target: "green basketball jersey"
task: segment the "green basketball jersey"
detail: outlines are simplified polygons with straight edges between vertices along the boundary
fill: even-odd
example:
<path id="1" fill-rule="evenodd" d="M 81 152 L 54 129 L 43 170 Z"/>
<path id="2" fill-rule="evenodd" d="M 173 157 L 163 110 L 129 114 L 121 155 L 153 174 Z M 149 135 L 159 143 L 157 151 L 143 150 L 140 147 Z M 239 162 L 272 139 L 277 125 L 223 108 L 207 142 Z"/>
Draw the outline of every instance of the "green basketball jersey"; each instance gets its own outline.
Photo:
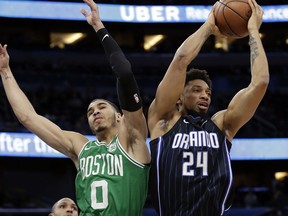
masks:
<path id="1" fill-rule="evenodd" d="M 77 204 L 80 210 L 80 216 L 94 216 L 98 215 L 113 216 L 138 216 L 142 215 L 142 211 L 147 197 L 149 171 L 150 167 L 142 164 L 132 159 L 125 151 L 120 144 L 117 135 L 108 145 L 97 140 L 88 142 L 83 148 L 78 159 L 78 171 L 75 182 L 76 186 L 76 190 Z"/>

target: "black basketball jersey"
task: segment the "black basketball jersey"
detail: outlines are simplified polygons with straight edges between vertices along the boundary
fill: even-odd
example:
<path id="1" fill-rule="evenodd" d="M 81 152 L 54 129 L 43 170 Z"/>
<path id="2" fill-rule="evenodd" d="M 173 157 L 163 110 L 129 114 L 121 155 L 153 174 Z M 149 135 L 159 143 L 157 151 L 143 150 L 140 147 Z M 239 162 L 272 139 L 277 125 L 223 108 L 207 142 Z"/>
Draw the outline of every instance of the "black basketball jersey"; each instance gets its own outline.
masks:
<path id="1" fill-rule="evenodd" d="M 202 117 L 189 115 L 179 119 L 169 132 L 158 138 L 150 141 L 150 147 L 153 166 L 151 167 L 150 180 L 150 195 L 153 203 L 160 216 L 213 216 L 224 215 L 225 211 L 230 207 L 228 203 L 229 196 L 232 183 L 232 173 L 229 153 L 231 148 L 231 144 L 220 130 L 211 119 L 207 119 Z"/>

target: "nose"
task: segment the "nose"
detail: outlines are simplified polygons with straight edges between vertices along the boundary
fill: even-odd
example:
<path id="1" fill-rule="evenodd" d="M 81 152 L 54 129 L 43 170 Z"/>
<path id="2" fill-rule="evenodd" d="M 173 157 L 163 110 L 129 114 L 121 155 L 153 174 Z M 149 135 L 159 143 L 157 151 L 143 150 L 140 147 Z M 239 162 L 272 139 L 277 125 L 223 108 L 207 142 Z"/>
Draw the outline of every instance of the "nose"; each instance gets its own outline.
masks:
<path id="1" fill-rule="evenodd" d="M 73 213 L 73 208 L 72 207 L 67 209 L 67 213 Z"/>
<path id="2" fill-rule="evenodd" d="M 204 92 L 202 92 L 201 97 L 202 98 L 206 100 L 208 100 L 210 98 L 208 93 Z"/>
<path id="3" fill-rule="evenodd" d="M 95 116 L 100 113 L 98 110 L 94 110 L 93 115 L 94 116 Z"/>

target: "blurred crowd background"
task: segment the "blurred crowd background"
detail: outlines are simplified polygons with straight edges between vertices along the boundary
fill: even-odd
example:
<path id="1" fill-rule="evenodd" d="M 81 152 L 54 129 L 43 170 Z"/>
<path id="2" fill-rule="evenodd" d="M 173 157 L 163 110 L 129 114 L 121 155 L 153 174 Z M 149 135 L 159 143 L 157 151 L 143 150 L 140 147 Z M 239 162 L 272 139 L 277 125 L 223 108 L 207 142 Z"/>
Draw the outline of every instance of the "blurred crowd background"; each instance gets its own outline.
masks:
<path id="1" fill-rule="evenodd" d="M 84 134 L 91 135 L 86 116 L 86 111 L 90 101 L 96 98 L 104 98 L 112 101 L 117 104 L 116 81 L 104 53 L 103 49 L 96 36 L 94 31 L 86 22 L 77 21 L 12 19 L 0 18 L 0 44 L 8 44 L 11 68 L 17 81 L 32 103 L 38 113 L 45 116 L 64 129 L 77 131 Z M 120 45 L 130 61 L 136 78 L 139 85 L 146 115 L 149 106 L 154 97 L 156 89 L 173 57 L 176 50 L 183 41 L 201 25 L 200 23 L 140 24 L 107 22 L 105 24 L 110 33 Z M 16 213 L 5 213 L 4 208 L 49 208 L 54 201 L 63 196 L 74 197 L 74 179 L 76 171 L 73 164 L 67 159 L 20 158 L 6 157 L 0 157 L 0 211 L 0 215 L 12 215 Z M 284 23 L 263 23 L 261 30 L 262 38 L 269 62 L 270 72 L 270 82 L 268 90 L 255 115 L 237 134 L 235 138 L 288 138 L 288 84 L 288 22 Z M 213 83 L 212 102 L 209 114 L 213 115 L 216 111 L 226 108 L 229 102 L 238 90 L 247 86 L 250 80 L 250 62 L 248 38 L 228 41 L 225 48 L 216 46 L 217 38 L 211 37 L 205 44 L 200 54 L 190 66 L 208 70 Z M 233 161 L 233 168 L 235 175 L 235 197 L 233 207 L 250 208 L 261 208 L 262 215 L 287 215 L 287 198 L 288 188 L 287 177 L 280 181 L 275 180 L 274 173 L 278 171 L 287 171 L 287 161 Z M 2 84 L 0 82 L 0 132 L 28 132 L 25 128 L 17 121 L 6 98 Z M 124 0 L 101 0 L 97 3 L 157 5 L 212 5 L 216 1 L 190 0 L 149 0 L 130 1 Z M 52 33 L 66 34 L 71 32 L 85 32 L 85 37 L 76 43 L 68 45 L 51 45 Z M 163 34 L 165 39 L 148 51 L 143 49 L 145 35 Z M 266 0 L 257 3 L 262 5 L 277 4 L 287 4 L 287 0 Z M 79 0 L 61 0 L 72 2 L 83 2 Z M 147 199 L 147 209 L 151 205 Z M 240 211 L 239 215 L 249 215 Z"/>

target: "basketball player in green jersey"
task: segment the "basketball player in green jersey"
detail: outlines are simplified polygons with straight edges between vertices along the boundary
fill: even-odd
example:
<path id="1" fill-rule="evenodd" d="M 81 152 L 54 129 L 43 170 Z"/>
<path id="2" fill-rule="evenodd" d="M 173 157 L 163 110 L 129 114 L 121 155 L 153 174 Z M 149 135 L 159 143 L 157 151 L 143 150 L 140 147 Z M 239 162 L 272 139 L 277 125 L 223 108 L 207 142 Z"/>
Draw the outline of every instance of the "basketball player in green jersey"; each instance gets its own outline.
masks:
<path id="1" fill-rule="evenodd" d="M 78 216 L 78 208 L 74 201 L 71 199 L 66 197 L 64 198 L 63 198 L 54 203 L 54 205 L 52 206 L 51 213 L 47 216 L 68 216 L 66 215 L 74 216 Z"/>
<path id="2" fill-rule="evenodd" d="M 92 131 L 97 137 L 95 141 L 90 141 L 83 135 L 76 132 L 63 130 L 55 124 L 43 116 L 37 114 L 30 102 L 18 85 L 9 66 L 9 55 L 7 51 L 7 45 L 0 45 L 0 74 L 7 97 L 18 120 L 29 130 L 38 136 L 48 145 L 71 158 L 75 165 L 78 171 L 75 183 L 76 185 L 76 195 L 77 203 L 81 216 L 109 215 L 138 216 L 142 214 L 142 210 L 146 200 L 147 192 L 148 178 L 150 166 L 150 155 L 146 144 L 146 140 L 148 133 L 145 117 L 142 110 L 142 103 L 138 87 L 131 69 L 131 66 L 118 45 L 109 34 L 100 19 L 97 5 L 91 0 L 84 0 L 90 8 L 91 12 L 89 13 L 83 9 L 81 11 L 86 18 L 88 23 L 93 27 L 104 48 L 106 55 L 109 60 L 112 69 L 117 78 L 117 92 L 122 115 L 114 104 L 104 99 L 97 99 L 92 101 L 89 106 L 87 112 L 88 123 Z"/>

